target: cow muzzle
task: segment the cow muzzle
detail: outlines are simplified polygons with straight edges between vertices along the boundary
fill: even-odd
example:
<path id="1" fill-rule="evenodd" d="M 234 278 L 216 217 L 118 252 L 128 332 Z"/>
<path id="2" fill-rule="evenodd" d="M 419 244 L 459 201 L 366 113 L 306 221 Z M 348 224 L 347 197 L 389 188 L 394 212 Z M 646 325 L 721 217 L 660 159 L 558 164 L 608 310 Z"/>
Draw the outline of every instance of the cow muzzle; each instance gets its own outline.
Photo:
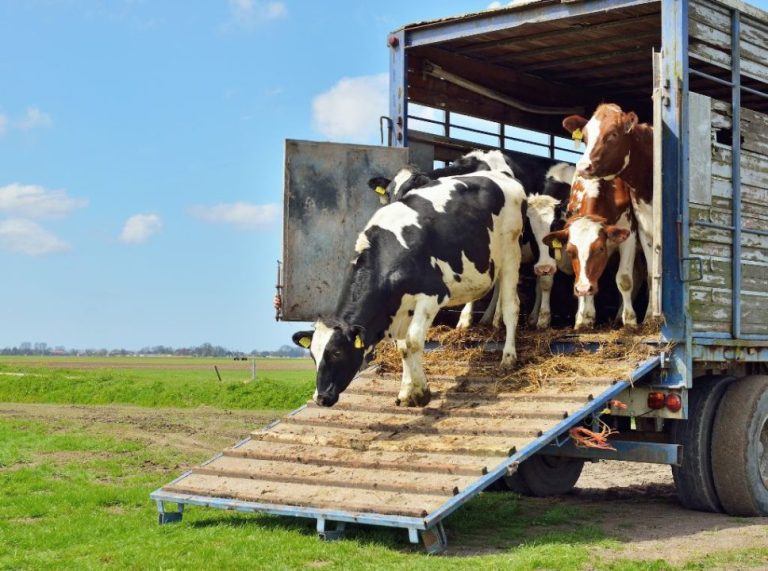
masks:
<path id="1" fill-rule="evenodd" d="M 535 275 L 540 276 L 547 276 L 554 275 L 556 271 L 555 266 L 546 264 L 548 265 L 538 265 L 534 267 Z"/>
<path id="2" fill-rule="evenodd" d="M 574 284 L 574 295 L 578 297 L 593 296 L 597 293 L 598 289 L 597 286 L 590 283 L 591 284 Z"/>
<path id="3" fill-rule="evenodd" d="M 322 394 L 317 394 L 315 397 L 315 402 L 319 405 L 325 407 L 332 407 L 339 399 L 338 395 Z"/>

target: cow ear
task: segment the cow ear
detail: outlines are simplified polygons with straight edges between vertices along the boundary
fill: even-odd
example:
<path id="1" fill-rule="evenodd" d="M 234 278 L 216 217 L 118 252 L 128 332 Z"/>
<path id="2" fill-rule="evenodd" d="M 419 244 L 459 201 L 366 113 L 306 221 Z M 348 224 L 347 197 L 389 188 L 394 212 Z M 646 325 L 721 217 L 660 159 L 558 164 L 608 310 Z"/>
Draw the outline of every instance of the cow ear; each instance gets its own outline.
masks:
<path id="1" fill-rule="evenodd" d="M 625 114 L 624 119 L 624 127 L 626 133 L 630 133 L 634 128 L 638 122 L 638 117 L 634 112 L 630 112 Z"/>
<path id="2" fill-rule="evenodd" d="M 355 349 L 364 349 L 365 346 L 363 340 L 364 332 L 364 328 L 358 325 L 350 325 L 346 334 L 348 338 L 352 343 Z"/>
<path id="3" fill-rule="evenodd" d="M 565 130 L 571 133 L 578 130 L 582 130 L 589 121 L 583 117 L 579 115 L 574 115 L 567 117 L 563 120 L 562 124 Z"/>
<path id="4" fill-rule="evenodd" d="M 569 233 L 568 229 L 563 229 L 557 231 L 551 232 L 545 236 L 542 240 L 547 247 L 556 247 L 555 241 L 559 242 L 561 248 L 568 241 Z"/>
<path id="5" fill-rule="evenodd" d="M 293 334 L 292 339 L 295 344 L 307 350 L 310 347 L 314 331 L 310 330 L 311 331 L 300 331 Z"/>
<path id="6" fill-rule="evenodd" d="M 386 194 L 386 189 L 391 181 L 384 177 L 374 177 L 368 180 L 368 185 L 370 189 L 375 191 L 377 194 L 382 195 Z"/>
<path id="7" fill-rule="evenodd" d="M 629 237 L 630 233 L 629 229 L 611 225 L 606 227 L 606 232 L 608 239 L 616 243 L 620 243 L 625 241 Z"/>

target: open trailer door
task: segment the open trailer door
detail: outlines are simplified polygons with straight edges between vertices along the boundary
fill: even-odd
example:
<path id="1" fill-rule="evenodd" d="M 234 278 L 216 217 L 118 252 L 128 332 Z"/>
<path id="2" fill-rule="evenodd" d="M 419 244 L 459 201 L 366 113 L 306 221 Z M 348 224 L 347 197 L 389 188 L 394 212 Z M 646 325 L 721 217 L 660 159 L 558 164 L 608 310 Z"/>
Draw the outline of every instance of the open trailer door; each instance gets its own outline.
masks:
<path id="1" fill-rule="evenodd" d="M 331 313 L 334 309 L 348 265 L 352 257 L 357 236 L 371 216 L 381 205 L 377 195 L 368 188 L 368 179 L 377 176 L 392 177 L 399 169 L 408 164 L 408 148 L 399 148 L 286 140 L 285 154 L 282 297 L 282 319 L 290 321 L 314 321 L 319 315 Z M 431 169 L 431 163 L 421 167 Z"/>

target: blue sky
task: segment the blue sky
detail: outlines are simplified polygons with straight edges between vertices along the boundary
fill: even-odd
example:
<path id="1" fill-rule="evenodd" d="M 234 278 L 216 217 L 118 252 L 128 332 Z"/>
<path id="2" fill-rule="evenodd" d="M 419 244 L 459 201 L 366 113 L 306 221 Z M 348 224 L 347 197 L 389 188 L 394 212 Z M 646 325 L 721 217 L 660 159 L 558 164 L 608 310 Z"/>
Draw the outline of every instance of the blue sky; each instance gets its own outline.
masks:
<path id="1" fill-rule="evenodd" d="M 270 0 L 209 0 L 202 2 L 143 0 L 0 0 L 0 347 L 28 341 L 82 348 L 135 348 L 159 344 L 182 346 L 210 342 L 241 350 L 271 349 L 287 343 L 297 324 L 275 324 L 272 306 L 276 262 L 281 250 L 283 143 L 285 138 L 375 143 L 378 139 L 377 117 L 386 111 L 387 33 L 407 23 L 480 10 L 492 4 L 486 0 L 391 0 L 387 2 Z M 753 3 L 768 8 L 767 0 Z"/>

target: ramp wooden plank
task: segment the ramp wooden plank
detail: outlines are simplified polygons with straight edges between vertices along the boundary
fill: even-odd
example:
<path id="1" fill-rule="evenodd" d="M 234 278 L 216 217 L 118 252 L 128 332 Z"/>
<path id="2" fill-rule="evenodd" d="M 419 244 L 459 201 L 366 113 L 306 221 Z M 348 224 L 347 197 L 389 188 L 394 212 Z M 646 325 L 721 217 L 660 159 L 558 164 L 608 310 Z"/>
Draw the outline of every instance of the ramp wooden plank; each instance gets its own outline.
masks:
<path id="1" fill-rule="evenodd" d="M 474 456 L 427 453 L 375 451 L 362 451 L 345 448 L 310 446 L 267 441 L 251 440 L 236 448 L 224 449 L 223 455 L 268 460 L 278 460 L 320 465 L 368 468 L 382 470 L 397 470 L 478 476 L 485 474 L 491 468 L 501 463 L 506 456 Z"/>
<path id="2" fill-rule="evenodd" d="M 553 401 L 541 402 L 529 400 L 510 401 L 509 399 L 463 397 L 449 394 L 446 398 L 434 397 L 425 408 L 396 406 L 393 399 L 388 395 L 367 395 L 353 394 L 345 392 L 333 408 L 339 410 L 355 410 L 415 416 L 428 415 L 454 415 L 494 418 L 539 418 L 553 420 L 564 418 L 568 412 L 581 407 L 586 402 L 584 398 L 570 399 L 566 397 Z M 307 405 L 313 407 L 318 406 L 311 400 Z"/>
<path id="3" fill-rule="evenodd" d="M 360 490 L 290 483 L 282 483 L 198 474 L 191 474 L 175 484 L 165 486 L 163 490 L 171 493 L 188 494 L 221 498 L 230 498 L 239 500 L 286 506 L 309 507 L 340 510 L 363 513 L 375 513 L 416 517 L 423 517 L 444 503 L 447 497 L 399 492 Z"/>
<path id="4" fill-rule="evenodd" d="M 260 460 L 222 456 L 202 467 L 193 469 L 193 473 L 255 479 L 273 482 L 295 483 L 336 487 L 416 493 L 430 495 L 453 496 L 476 478 L 471 476 L 462 476 L 438 473 L 426 474 L 398 471 L 310 465 L 298 463 Z"/>
<path id="5" fill-rule="evenodd" d="M 392 432 L 382 432 L 358 429 L 322 428 L 311 426 L 303 426 L 287 423 L 281 423 L 269 430 L 251 433 L 253 439 L 319 446 L 329 446 L 361 450 L 373 450 L 407 452 L 434 452 L 464 455 L 491 456 L 508 456 L 520 445 L 527 443 L 530 439 L 510 438 L 491 436 L 457 435 L 427 435 Z"/>
<path id="6" fill-rule="evenodd" d="M 501 392 L 494 394 L 475 391 L 463 391 L 450 389 L 446 390 L 430 385 L 430 390 L 433 398 L 442 399 L 474 401 L 493 400 L 531 402 L 535 401 L 542 402 L 558 402 L 562 400 L 569 400 L 573 402 L 578 402 L 582 405 L 593 397 L 604 391 L 609 385 L 596 385 L 588 387 L 581 387 L 576 391 L 566 393 L 549 390 L 544 390 L 536 392 Z M 398 389 L 382 385 L 356 386 L 353 382 L 344 394 L 379 396 L 388 396 L 393 403 L 397 396 Z"/>
<path id="7" fill-rule="evenodd" d="M 308 407 L 297 414 L 282 421 L 295 424 L 321 427 L 354 428 L 378 431 L 405 431 L 410 433 L 433 434 L 447 434 L 490 435 L 529 438 L 538 436 L 549 426 L 554 425 L 557 421 L 546 422 L 539 419 L 528 419 L 515 421 L 507 418 L 485 418 L 463 417 L 459 415 L 452 415 L 444 417 L 424 416 L 412 416 L 374 412 L 351 411 L 314 407 Z"/>

